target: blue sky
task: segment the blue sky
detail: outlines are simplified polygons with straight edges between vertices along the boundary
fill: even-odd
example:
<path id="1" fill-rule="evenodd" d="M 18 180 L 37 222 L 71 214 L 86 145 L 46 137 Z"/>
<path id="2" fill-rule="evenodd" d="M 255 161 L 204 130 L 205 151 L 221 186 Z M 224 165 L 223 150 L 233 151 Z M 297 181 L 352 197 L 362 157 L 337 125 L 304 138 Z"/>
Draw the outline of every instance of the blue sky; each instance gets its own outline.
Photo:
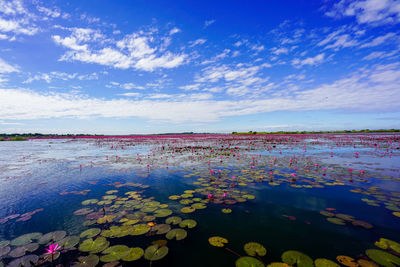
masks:
<path id="1" fill-rule="evenodd" d="M 93 1 L 46 1 L 0 0 L 0 132 L 10 133 L 19 132 L 121 134 L 178 132 L 189 131 L 202 132 L 356 129 L 400 128 L 400 1 L 389 0 L 285 1 Z"/>

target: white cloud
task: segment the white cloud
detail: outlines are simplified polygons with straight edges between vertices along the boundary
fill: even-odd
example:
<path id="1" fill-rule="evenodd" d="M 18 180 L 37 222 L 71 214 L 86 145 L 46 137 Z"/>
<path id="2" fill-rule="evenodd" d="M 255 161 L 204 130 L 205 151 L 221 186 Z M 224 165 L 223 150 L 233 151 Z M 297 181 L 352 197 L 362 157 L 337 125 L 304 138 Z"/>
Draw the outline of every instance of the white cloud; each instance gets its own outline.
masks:
<path id="1" fill-rule="evenodd" d="M 205 28 L 213 24 L 213 22 L 214 24 L 216 20 L 206 20 L 204 23 L 204 28 Z"/>
<path id="2" fill-rule="evenodd" d="M 41 6 L 36 6 L 37 10 L 43 13 L 49 17 L 56 18 L 60 17 L 61 15 L 61 13 L 59 9 L 57 8 L 52 9 Z"/>
<path id="3" fill-rule="evenodd" d="M 174 27 L 174 28 L 170 30 L 169 35 L 172 35 L 180 32 L 181 30 L 176 27 Z"/>
<path id="4" fill-rule="evenodd" d="M 78 75 L 78 73 L 67 73 L 63 72 L 53 71 L 54 72 L 46 73 L 41 73 L 31 76 L 26 80 L 22 83 L 31 83 L 34 81 L 44 80 L 46 83 L 50 83 L 54 81 L 55 80 L 63 80 L 65 81 L 74 79 L 83 80 L 96 80 L 98 79 L 98 75 L 96 72 L 87 74 L 82 74 Z"/>
<path id="5" fill-rule="evenodd" d="M 390 57 L 398 55 L 400 51 L 399 50 L 395 50 L 391 52 L 375 51 L 364 57 L 361 59 L 366 60 L 381 59 Z"/>
<path id="6" fill-rule="evenodd" d="M 305 65 L 317 65 L 323 62 L 325 57 L 325 56 L 324 52 L 313 57 L 309 57 L 305 59 L 301 60 L 296 58 L 292 60 L 292 65 L 299 68 Z"/>
<path id="7" fill-rule="evenodd" d="M 4 73 L 19 72 L 19 67 L 17 66 L 13 66 L 9 64 L 2 59 L 0 57 L 0 73 Z"/>
<path id="8" fill-rule="evenodd" d="M 396 35 L 395 33 L 390 32 L 386 34 L 385 35 L 374 38 L 373 40 L 367 43 L 362 45 L 361 47 L 363 48 L 368 47 L 374 47 L 382 44 Z"/>
<path id="9" fill-rule="evenodd" d="M 355 17 L 358 23 L 363 24 L 369 24 L 373 26 L 381 25 L 386 24 L 396 24 L 400 22 L 400 2 L 396 0 L 341 0 L 334 4 L 332 9 L 325 13 L 328 16 L 336 18 L 339 18 L 347 16 Z"/>
<path id="10" fill-rule="evenodd" d="M 282 54 L 286 54 L 288 53 L 288 49 L 284 47 L 279 48 L 275 47 L 270 50 L 272 50 L 272 54 L 273 53 L 276 55 Z"/>
<path id="11" fill-rule="evenodd" d="M 358 45 L 358 41 L 352 38 L 350 34 L 344 34 L 344 29 L 340 29 L 331 33 L 316 45 L 319 46 L 325 46 L 325 49 L 332 49 L 337 50 L 341 48 L 352 47 Z"/>
<path id="12" fill-rule="evenodd" d="M 391 64 L 387 65 L 377 65 L 367 69 L 361 69 L 348 76 L 331 83 L 321 85 L 314 88 L 295 92 L 288 96 L 267 96 L 255 98 L 241 98 L 237 101 L 231 100 L 209 100 L 207 95 L 200 95 L 196 94 L 187 96 L 175 95 L 164 100 L 155 100 L 103 99 L 74 94 L 50 93 L 46 94 L 20 89 L 0 89 L 0 117 L 4 120 L 17 120 L 70 117 L 75 118 L 101 117 L 110 118 L 118 118 L 137 117 L 146 119 L 176 122 L 208 122 L 217 121 L 224 117 L 245 115 L 276 111 L 313 110 L 382 111 L 392 111 L 400 108 L 400 87 L 400 71 L 399 64 Z"/>
<path id="13" fill-rule="evenodd" d="M 166 39 L 162 37 L 158 47 L 151 47 L 151 43 L 155 42 L 155 38 L 152 36 L 153 32 L 139 32 L 124 36 L 124 38 L 116 42 L 116 47 L 104 47 L 100 49 L 94 49 L 93 46 L 98 46 L 99 40 L 103 40 L 104 36 L 100 33 L 91 29 L 73 28 L 71 35 L 63 38 L 57 35 L 52 38 L 57 43 L 70 49 L 59 59 L 65 61 L 79 61 L 87 63 L 93 63 L 123 69 L 133 68 L 146 71 L 153 71 L 158 68 L 174 68 L 183 64 L 187 57 L 185 53 L 175 54 L 169 51 L 165 51 L 166 47 Z M 112 40 L 106 40 L 108 43 Z"/>
<path id="14" fill-rule="evenodd" d="M 111 82 L 110 83 L 110 84 L 116 87 L 118 87 L 122 89 L 129 90 L 133 89 L 144 90 L 145 88 L 145 87 L 137 85 L 132 82 L 125 83 Z"/>
<path id="15" fill-rule="evenodd" d="M 119 94 L 119 95 L 123 96 L 134 97 L 138 97 L 142 95 L 139 93 L 134 92 L 130 92 L 128 93 Z"/>
<path id="16" fill-rule="evenodd" d="M 201 45 L 203 44 L 208 40 L 204 39 L 200 39 L 202 38 L 198 39 L 192 42 L 191 43 L 190 47 L 196 46 L 197 45 Z"/>

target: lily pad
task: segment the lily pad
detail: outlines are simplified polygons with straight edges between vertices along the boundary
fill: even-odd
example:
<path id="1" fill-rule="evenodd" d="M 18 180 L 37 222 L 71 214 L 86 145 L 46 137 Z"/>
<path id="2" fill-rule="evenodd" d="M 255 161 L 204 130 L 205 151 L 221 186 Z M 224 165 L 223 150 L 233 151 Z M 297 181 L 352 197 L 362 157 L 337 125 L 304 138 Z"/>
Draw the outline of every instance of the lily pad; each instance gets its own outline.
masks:
<path id="1" fill-rule="evenodd" d="M 138 224 L 133 226 L 134 229 L 132 233 L 130 234 L 133 235 L 141 235 L 146 233 L 152 228 L 149 225 L 145 224 Z"/>
<path id="2" fill-rule="evenodd" d="M 358 264 L 352 257 L 341 255 L 340 255 L 336 257 L 337 261 L 342 264 L 346 266 L 353 267 L 357 267 L 358 265 Z"/>
<path id="3" fill-rule="evenodd" d="M 78 262 L 71 266 L 73 267 L 95 267 L 99 262 L 99 258 L 98 256 L 94 254 L 90 254 L 90 255 L 85 257 L 85 256 L 78 257 Z"/>
<path id="4" fill-rule="evenodd" d="M 261 261 L 257 259 L 252 257 L 244 256 L 245 257 L 241 257 L 235 262 L 235 266 L 238 267 L 263 267 L 265 266 Z"/>
<path id="5" fill-rule="evenodd" d="M 246 244 L 245 243 L 244 248 L 245 252 L 250 256 L 265 256 L 267 251 L 266 251 L 265 247 L 260 244 L 256 242 L 250 242 Z"/>
<path id="6" fill-rule="evenodd" d="M 328 259 L 320 258 L 319 258 L 314 261 L 316 267 L 339 267 L 341 266 L 336 263 Z"/>
<path id="7" fill-rule="evenodd" d="M 292 251 L 287 251 L 282 254 L 282 261 L 290 265 L 294 265 L 295 264 L 299 267 L 312 267 L 313 265 L 313 260 L 307 255 L 301 252 L 290 250 Z"/>
<path id="8" fill-rule="evenodd" d="M 166 217 L 172 214 L 172 210 L 168 209 L 158 209 L 160 210 L 156 210 L 154 213 L 154 216 L 159 217 Z"/>
<path id="9" fill-rule="evenodd" d="M 394 267 L 400 265 L 400 258 L 394 255 L 382 250 L 373 249 L 370 249 L 366 250 L 366 255 L 375 262 L 383 266 L 388 267 Z"/>
<path id="10" fill-rule="evenodd" d="M 100 201 L 96 199 L 88 199 L 86 200 L 81 202 L 82 205 L 85 205 L 94 204 Z"/>
<path id="11" fill-rule="evenodd" d="M 331 217 L 327 218 L 328 221 L 334 224 L 340 225 L 344 225 L 346 224 L 344 220 L 339 218 L 332 218 Z"/>
<path id="12" fill-rule="evenodd" d="M 39 248 L 39 244 L 37 243 L 30 243 L 23 246 L 21 246 L 14 248 L 10 253 L 9 251 L 8 256 L 15 258 L 17 258 L 23 256 L 24 256 L 27 251 L 32 252 L 38 249 Z"/>
<path id="13" fill-rule="evenodd" d="M 173 195 L 168 197 L 170 198 L 168 199 L 175 200 L 179 199 L 182 197 L 178 195 Z"/>
<path id="14" fill-rule="evenodd" d="M 36 233 L 30 233 L 22 235 L 12 240 L 10 244 L 13 246 L 22 246 L 28 244 L 32 242 L 32 240 L 39 240 L 42 235 L 42 233 L 34 232 Z"/>
<path id="15" fill-rule="evenodd" d="M 191 213 L 195 211 L 195 208 L 191 207 L 183 207 L 181 210 L 182 213 Z"/>
<path id="16" fill-rule="evenodd" d="M 182 218 L 177 216 L 173 216 L 168 218 L 167 218 L 165 222 L 168 224 L 171 224 L 176 225 L 182 222 Z"/>
<path id="17" fill-rule="evenodd" d="M 232 212 L 232 210 L 228 208 L 225 208 L 221 210 L 223 213 L 228 214 Z"/>
<path id="18" fill-rule="evenodd" d="M 171 230 L 166 234 L 166 238 L 168 239 L 172 239 L 181 240 L 187 237 L 187 231 L 183 229 L 179 228 L 176 228 Z"/>
<path id="19" fill-rule="evenodd" d="M 250 194 L 246 194 L 241 196 L 243 197 L 241 198 L 247 198 L 245 199 L 251 200 L 255 199 L 255 196 Z"/>
<path id="20" fill-rule="evenodd" d="M 191 207 L 195 209 L 205 209 L 207 206 L 203 203 L 194 203 L 196 204 L 192 204 Z"/>
<path id="21" fill-rule="evenodd" d="M 357 264 L 358 262 L 359 266 L 364 267 L 379 267 L 379 265 L 371 261 L 370 261 L 363 259 L 359 259 L 358 261 L 357 259 Z"/>
<path id="22" fill-rule="evenodd" d="M 107 254 L 100 257 L 100 261 L 104 262 L 108 262 L 117 261 L 124 257 L 128 255 L 130 251 L 129 247 L 128 247 L 124 245 L 116 245 L 108 248 L 101 253 L 105 254 Z"/>
<path id="23" fill-rule="evenodd" d="M 6 240 L 2 240 L 4 241 L 0 241 L 0 248 L 2 248 L 8 246 L 10 243 L 10 241 Z"/>
<path id="24" fill-rule="evenodd" d="M 124 261 L 134 261 L 139 259 L 144 255 L 144 251 L 143 249 L 139 247 L 134 247 L 136 248 L 131 248 L 130 247 L 129 252 L 126 256 L 121 259 Z"/>
<path id="25" fill-rule="evenodd" d="M 39 258 L 37 255 L 30 254 L 32 255 L 27 255 L 20 258 L 14 260 L 10 262 L 7 266 L 10 267 L 30 266 L 31 266 L 31 262 L 35 264 L 38 262 Z"/>
<path id="26" fill-rule="evenodd" d="M 375 243 L 376 246 L 382 249 L 391 249 L 396 252 L 400 253 L 400 244 L 394 241 L 384 238 L 380 238 L 380 240 L 376 242 Z"/>
<path id="27" fill-rule="evenodd" d="M 67 235 L 66 231 L 53 231 L 55 232 L 50 232 L 44 235 L 39 238 L 38 243 L 42 245 L 46 244 L 52 241 L 57 242 L 62 239 Z"/>
<path id="28" fill-rule="evenodd" d="M 347 221 L 351 221 L 355 220 L 354 216 L 349 215 L 345 214 L 336 214 L 336 218 L 337 217 L 343 220 Z"/>
<path id="29" fill-rule="evenodd" d="M 8 246 L 4 246 L 6 247 L 0 247 L 0 257 L 7 255 L 11 250 L 12 249 Z"/>
<path id="30" fill-rule="evenodd" d="M 91 228 L 86 230 L 80 234 L 80 238 L 86 238 L 84 237 L 91 238 L 97 236 L 101 231 L 101 229 L 99 228 Z"/>
<path id="31" fill-rule="evenodd" d="M 79 236 L 68 236 L 63 239 L 59 241 L 60 246 L 61 246 L 65 249 L 69 249 L 74 247 L 78 244 L 80 240 Z"/>
<path id="32" fill-rule="evenodd" d="M 168 224 L 156 224 L 156 225 L 151 227 L 151 231 L 156 231 L 156 234 L 164 234 L 170 231 L 171 230 L 171 226 Z"/>
<path id="33" fill-rule="evenodd" d="M 108 223 L 114 222 L 112 221 L 117 217 L 114 215 L 106 215 L 102 217 L 97 219 L 97 223 L 101 224 L 109 222 Z"/>
<path id="34" fill-rule="evenodd" d="M 217 236 L 213 236 L 215 237 L 210 237 L 208 240 L 210 244 L 211 245 L 217 247 L 224 247 L 224 245 L 228 243 L 228 240 L 225 238 Z"/>
<path id="35" fill-rule="evenodd" d="M 164 246 L 160 247 L 157 245 L 153 245 L 146 248 L 146 249 L 144 253 L 144 258 L 151 261 L 159 260 L 166 256 L 167 255 L 169 250 L 168 247 Z"/>
<path id="36" fill-rule="evenodd" d="M 190 219 L 186 219 L 182 221 L 179 225 L 181 228 L 185 228 L 186 227 L 190 229 L 191 228 L 193 228 L 197 226 L 197 222 L 194 220 Z"/>
<path id="37" fill-rule="evenodd" d="M 105 237 L 99 237 L 94 240 L 91 238 L 85 240 L 80 244 L 79 249 L 80 251 L 84 252 L 88 252 L 95 253 L 100 252 L 107 248 L 109 244 Z"/>

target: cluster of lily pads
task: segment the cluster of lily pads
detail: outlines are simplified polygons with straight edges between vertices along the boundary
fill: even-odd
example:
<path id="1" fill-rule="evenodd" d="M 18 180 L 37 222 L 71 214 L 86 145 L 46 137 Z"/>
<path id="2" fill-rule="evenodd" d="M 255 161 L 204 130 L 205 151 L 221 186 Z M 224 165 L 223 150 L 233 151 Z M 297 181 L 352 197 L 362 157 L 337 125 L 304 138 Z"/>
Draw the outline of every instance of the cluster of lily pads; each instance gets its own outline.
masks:
<path id="1" fill-rule="evenodd" d="M 217 247 L 224 247 L 228 251 L 239 257 L 235 263 L 235 267 L 288 267 L 292 266 L 305 267 L 339 267 L 342 265 L 350 267 L 377 267 L 381 266 L 390 267 L 400 266 L 400 244 L 391 240 L 382 238 L 374 244 L 381 249 L 367 249 L 365 252 L 366 255 L 360 256 L 356 259 L 345 255 L 340 255 L 336 257 L 336 262 L 332 260 L 324 258 L 318 258 L 314 260 L 306 254 L 299 251 L 291 250 L 285 251 L 281 256 L 282 262 L 272 262 L 267 264 L 264 262 L 267 251 L 265 247 L 259 243 L 255 242 L 246 243 L 243 248 L 245 252 L 248 256 L 242 256 L 238 253 L 226 247 L 228 243 L 228 239 L 218 236 L 213 236 L 208 239 L 210 245 Z"/>
<path id="2" fill-rule="evenodd" d="M 320 211 L 320 214 L 327 217 L 327 221 L 334 224 L 341 225 L 346 225 L 346 223 L 350 223 L 355 226 L 359 226 L 365 228 L 365 229 L 369 229 L 373 228 L 373 225 L 367 222 L 360 220 L 356 220 L 354 216 L 346 214 L 340 213 L 334 213 L 335 209 L 333 208 L 327 208 L 327 211 L 324 210 Z"/>
<path id="3" fill-rule="evenodd" d="M 44 254 L 45 247 L 49 246 L 50 244 L 57 243 L 61 245 L 64 251 L 72 249 L 79 243 L 81 237 L 72 235 L 67 236 L 67 232 L 61 230 L 44 234 L 37 232 L 30 233 L 22 235 L 10 241 L 6 240 L 0 241 L 0 260 L 1 258 L 0 266 L 3 266 L 4 262 L 8 262 L 7 266 L 11 267 L 24 266 L 40 265 L 47 262 L 51 262 L 58 259 L 60 256 L 59 250 L 52 255 Z"/>
<path id="4" fill-rule="evenodd" d="M 90 260 L 96 263 L 100 261 L 106 263 L 120 261 L 129 262 L 137 260 L 143 257 L 151 262 L 164 258 L 168 253 L 167 240 L 184 240 L 187 236 L 187 229 L 193 228 L 197 225 L 196 221 L 189 219 L 183 219 L 178 216 L 171 216 L 174 212 L 168 208 L 168 205 L 155 201 L 153 197 L 147 198 L 142 195 L 142 191 L 129 191 L 125 193 L 123 197 L 117 196 L 118 190 L 108 190 L 101 200 L 95 199 L 88 199 L 82 202 L 85 207 L 74 212 L 75 215 L 85 216 L 87 220 L 83 224 L 86 226 L 91 226 L 98 225 L 99 227 L 90 228 L 81 233 L 80 237 L 85 239 L 79 245 L 79 251 L 89 253 Z M 151 237 L 165 235 L 165 239 L 155 240 L 145 249 L 138 247 L 129 247 L 123 244 L 119 244 L 110 246 L 111 242 L 120 238 L 129 236 L 134 238 L 143 235 Z M 96 261 L 93 255 L 100 254 Z M 132 186 L 138 186 L 138 184 L 129 184 Z M 80 260 L 86 261 L 87 257 Z M 115 186 L 121 187 L 119 184 Z M 143 188 L 147 186 L 139 186 Z"/>

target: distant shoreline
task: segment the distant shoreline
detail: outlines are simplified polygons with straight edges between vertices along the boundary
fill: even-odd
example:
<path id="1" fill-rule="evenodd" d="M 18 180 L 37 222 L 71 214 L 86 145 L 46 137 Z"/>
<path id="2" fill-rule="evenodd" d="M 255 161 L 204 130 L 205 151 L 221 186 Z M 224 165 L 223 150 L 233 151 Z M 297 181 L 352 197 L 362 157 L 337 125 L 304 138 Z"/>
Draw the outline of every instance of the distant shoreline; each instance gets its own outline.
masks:
<path id="1" fill-rule="evenodd" d="M 362 130 L 351 130 L 329 131 L 288 131 L 266 132 L 260 132 L 252 131 L 246 132 L 218 133 L 196 133 L 192 132 L 176 133 L 148 134 L 115 135 L 101 135 L 79 134 L 67 134 L 63 135 L 53 134 L 28 133 L 20 134 L 0 134 L 0 141 L 25 141 L 31 139 L 57 139 L 96 138 L 130 138 L 135 137 L 158 136 L 168 137 L 179 136 L 199 136 L 222 135 L 293 135 L 316 134 L 361 134 L 365 133 L 370 134 L 398 133 L 400 133 L 400 129 L 385 129 L 373 130 L 366 129 Z"/>

